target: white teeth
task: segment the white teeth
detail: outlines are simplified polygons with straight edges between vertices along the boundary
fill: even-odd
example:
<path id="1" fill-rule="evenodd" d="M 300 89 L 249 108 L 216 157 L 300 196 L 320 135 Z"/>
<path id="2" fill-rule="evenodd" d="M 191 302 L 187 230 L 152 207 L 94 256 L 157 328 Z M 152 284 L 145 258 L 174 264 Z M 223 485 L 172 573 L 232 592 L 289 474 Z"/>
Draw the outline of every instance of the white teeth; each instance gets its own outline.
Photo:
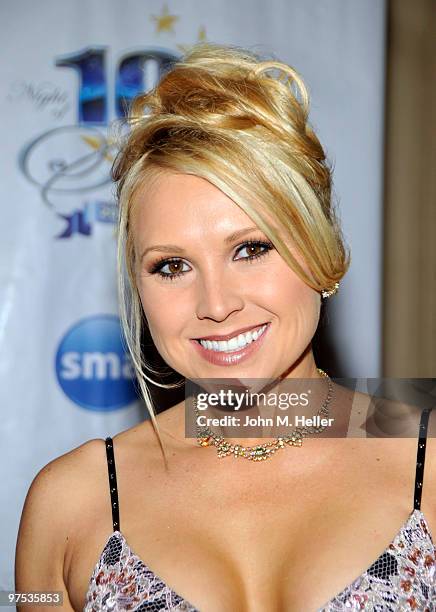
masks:
<path id="1" fill-rule="evenodd" d="M 239 348 L 240 348 L 244 347 L 247 343 L 246 338 L 244 334 L 239 334 L 237 337 L 237 343 Z"/>
<path id="2" fill-rule="evenodd" d="M 253 340 L 253 337 L 251 333 L 249 332 L 248 332 L 245 334 L 246 344 L 250 344 Z"/>
<path id="3" fill-rule="evenodd" d="M 238 347 L 238 340 L 235 336 L 234 338 L 232 338 L 228 341 L 227 342 L 229 350 L 237 349 Z"/>
<path id="4" fill-rule="evenodd" d="M 239 350 L 248 344 L 257 340 L 267 327 L 267 325 L 263 325 L 262 327 L 253 332 L 249 331 L 244 334 L 240 334 L 227 341 L 220 341 L 200 340 L 200 344 L 206 349 L 221 352 L 230 352 Z"/>

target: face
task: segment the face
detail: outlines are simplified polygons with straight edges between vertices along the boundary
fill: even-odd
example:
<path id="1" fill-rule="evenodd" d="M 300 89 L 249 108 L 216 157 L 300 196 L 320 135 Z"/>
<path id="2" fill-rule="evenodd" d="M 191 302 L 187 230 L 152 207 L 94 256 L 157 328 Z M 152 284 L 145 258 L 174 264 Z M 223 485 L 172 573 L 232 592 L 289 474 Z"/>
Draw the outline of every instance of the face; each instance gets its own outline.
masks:
<path id="1" fill-rule="evenodd" d="M 204 179 L 190 175 L 166 172 L 138 190 L 132 204 L 131 221 L 136 259 L 136 278 L 141 301 L 153 340 L 164 361 L 186 378 L 277 378 L 289 372 L 291 376 L 311 377 L 316 370 L 310 343 L 318 323 L 321 297 L 296 275 L 246 213 L 220 190 Z"/>

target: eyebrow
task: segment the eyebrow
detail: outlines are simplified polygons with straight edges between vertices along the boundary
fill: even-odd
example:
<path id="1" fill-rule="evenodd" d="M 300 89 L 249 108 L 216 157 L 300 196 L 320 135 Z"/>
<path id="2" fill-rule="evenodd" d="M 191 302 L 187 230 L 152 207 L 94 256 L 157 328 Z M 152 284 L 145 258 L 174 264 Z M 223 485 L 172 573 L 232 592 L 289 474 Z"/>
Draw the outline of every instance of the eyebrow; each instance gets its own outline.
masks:
<path id="1" fill-rule="evenodd" d="M 184 249 L 176 245 L 167 244 L 163 245 L 156 245 L 146 248 L 141 255 L 140 262 L 148 252 L 152 251 L 169 252 L 173 253 L 182 254 L 186 252 Z M 245 235 L 259 229 L 258 227 L 252 226 L 238 230 L 227 236 L 224 240 L 225 243 L 228 244 L 233 242 Z"/>

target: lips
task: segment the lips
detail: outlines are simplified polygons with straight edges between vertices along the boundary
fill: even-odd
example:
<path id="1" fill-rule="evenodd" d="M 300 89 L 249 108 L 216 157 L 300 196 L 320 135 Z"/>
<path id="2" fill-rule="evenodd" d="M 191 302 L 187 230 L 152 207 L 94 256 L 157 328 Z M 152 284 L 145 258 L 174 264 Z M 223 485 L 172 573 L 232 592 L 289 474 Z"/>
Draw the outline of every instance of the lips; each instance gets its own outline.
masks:
<path id="1" fill-rule="evenodd" d="M 211 364 L 219 366 L 235 366 L 248 360 L 255 357 L 266 340 L 271 326 L 269 322 L 266 323 L 264 332 L 254 341 L 237 350 L 219 352 L 205 348 L 202 345 L 197 339 L 191 339 L 190 341 L 198 355 Z M 244 328 L 246 332 L 257 327 Z M 223 336 L 211 336 L 212 339 L 218 337 L 222 340 Z M 228 338 L 228 335 L 223 338 Z"/>
<path id="2" fill-rule="evenodd" d="M 259 328 L 268 323 L 266 322 L 253 326 L 247 326 L 234 331 L 228 334 L 222 335 L 212 335 L 193 339 L 199 341 L 199 340 L 222 341 L 226 341 L 232 338 L 249 331 L 254 331 Z"/>

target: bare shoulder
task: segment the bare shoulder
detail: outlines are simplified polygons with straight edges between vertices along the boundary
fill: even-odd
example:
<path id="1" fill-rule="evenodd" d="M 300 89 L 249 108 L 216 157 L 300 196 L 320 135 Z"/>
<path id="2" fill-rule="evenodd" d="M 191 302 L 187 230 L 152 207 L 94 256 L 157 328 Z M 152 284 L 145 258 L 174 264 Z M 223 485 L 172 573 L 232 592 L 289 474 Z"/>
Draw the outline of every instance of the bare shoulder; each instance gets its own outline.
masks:
<path id="1" fill-rule="evenodd" d="M 431 398 L 424 388 L 411 385 L 401 388 L 402 380 L 388 379 L 384 383 L 390 387 L 380 389 L 380 395 L 353 390 L 351 404 L 347 389 L 341 388 L 342 405 L 346 407 L 352 406 L 351 413 L 353 422 L 348 435 L 372 440 L 370 445 L 364 444 L 367 449 L 384 449 L 384 455 L 390 468 L 389 472 L 399 479 L 409 478 L 413 493 L 421 418 L 424 410 L 423 405 L 429 405 Z M 429 526 L 436 543 L 436 407 L 432 408 L 429 413 L 426 440 L 425 457 L 421 504 L 421 509 L 428 521 Z M 415 402 L 403 400 L 411 394 Z M 401 399 L 391 399 L 397 397 Z"/>
<path id="2" fill-rule="evenodd" d="M 108 482 L 108 470 L 104 438 L 96 438 L 88 441 L 49 462 L 34 477 L 27 493 L 21 516 L 16 549 L 15 574 L 16 588 L 23 591 L 37 590 L 64 591 L 63 607 L 67 610 L 83 610 L 84 598 L 91 573 L 101 551 L 102 546 L 113 531 Z M 155 476 L 153 467 L 161 466 L 161 454 L 152 423 L 147 420 L 112 437 L 116 461 L 118 488 L 125 512 L 130 508 L 141 478 L 144 485 Z M 159 420 L 166 423 L 169 417 L 162 415 Z"/>
<path id="3" fill-rule="evenodd" d="M 42 511 L 50 509 L 49 515 L 55 522 L 63 523 L 67 527 L 70 513 L 74 515 L 74 498 L 80 496 L 81 492 L 87 488 L 87 480 L 92 477 L 92 472 L 98 470 L 105 460 L 102 452 L 104 445 L 104 439 L 92 439 L 54 459 L 40 469 L 33 479 L 28 491 L 23 508 L 22 522 L 31 518 L 37 520 Z M 66 507 L 59 505 L 67 501 L 69 502 Z M 68 508 L 72 508 L 69 514 Z"/>
<path id="4" fill-rule="evenodd" d="M 40 469 L 33 479 L 26 495 L 20 521 L 16 547 L 15 570 L 16 589 L 24 591 L 35 590 L 62 590 L 64 594 L 64 609 L 71 605 L 65 588 L 64 563 L 65 553 L 80 514 L 78 510 L 84 497 L 89 491 L 89 487 L 93 477 L 93 470 L 97 470 L 105 460 L 102 451 L 104 447 L 104 439 L 93 439 L 54 459 Z"/>
<path id="5" fill-rule="evenodd" d="M 419 406 L 400 401 L 396 401 L 383 398 L 373 398 L 360 394 L 360 401 L 369 408 L 365 414 L 365 422 L 364 426 L 368 436 L 381 440 L 391 438 L 388 442 L 395 442 L 395 460 L 399 465 L 403 466 L 402 458 L 411 459 L 413 480 L 415 476 L 419 439 L 421 433 L 420 426 L 424 408 Z M 424 470 L 422 486 L 421 509 L 427 520 L 436 543 L 436 408 L 432 407 L 428 414 L 426 437 Z"/>

